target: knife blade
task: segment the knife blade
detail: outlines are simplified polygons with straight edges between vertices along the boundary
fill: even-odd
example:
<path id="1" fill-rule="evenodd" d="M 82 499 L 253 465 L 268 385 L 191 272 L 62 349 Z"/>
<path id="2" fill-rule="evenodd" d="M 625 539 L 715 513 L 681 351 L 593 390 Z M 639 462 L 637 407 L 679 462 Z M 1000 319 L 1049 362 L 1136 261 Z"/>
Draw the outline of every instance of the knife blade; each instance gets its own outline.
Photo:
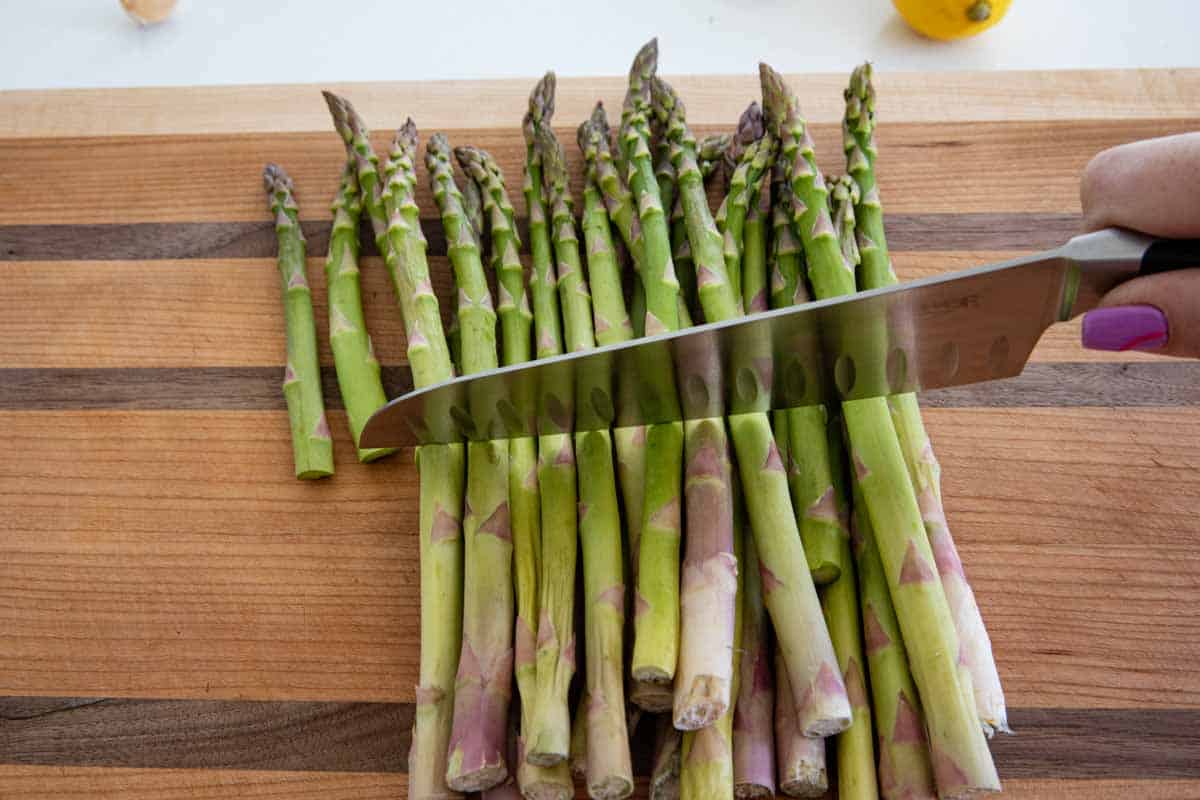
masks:
<path id="1" fill-rule="evenodd" d="M 1054 250 L 871 291 L 825 300 L 461 377 L 397 397 L 372 415 L 361 435 L 360 447 L 377 447 L 502 438 L 706 418 L 919 391 L 1017 376 L 1046 328 L 1091 309 L 1114 286 L 1140 274 L 1200 265 L 1200 243 L 1159 240 L 1121 229 L 1108 229 L 1076 237 Z"/>

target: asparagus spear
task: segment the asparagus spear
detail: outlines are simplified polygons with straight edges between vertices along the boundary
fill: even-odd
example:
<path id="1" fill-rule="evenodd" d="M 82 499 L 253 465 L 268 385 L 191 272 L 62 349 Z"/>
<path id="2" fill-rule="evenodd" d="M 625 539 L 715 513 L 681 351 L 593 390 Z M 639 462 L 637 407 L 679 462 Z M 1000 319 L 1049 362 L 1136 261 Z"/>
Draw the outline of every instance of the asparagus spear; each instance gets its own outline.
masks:
<path id="1" fill-rule="evenodd" d="M 732 482 L 727 435 L 720 417 L 685 423 L 687 547 L 683 570 L 680 660 L 674 699 L 674 725 L 683 730 L 705 729 L 724 715 L 732 704 L 733 657 L 737 563 L 733 553 L 734 531 Z M 709 213 L 707 227 L 698 207 L 708 214 L 707 198 L 696 160 L 696 142 L 682 117 L 683 107 L 665 81 L 654 81 L 654 110 L 670 146 L 687 237 L 695 263 L 698 294 L 711 296 L 700 302 L 712 305 L 720 286 L 706 286 L 707 279 L 720 280 L 720 271 L 710 271 L 709 266 L 720 260 L 719 236 Z M 720 370 L 707 362 L 715 353 L 704 353 L 680 365 L 684 383 L 712 384 L 708 396 L 720 396 Z M 736 313 L 736 305 L 724 310 Z"/>
<path id="2" fill-rule="evenodd" d="M 981 791 L 999 790 L 999 781 L 975 710 L 962 686 L 970 675 L 957 669 L 958 642 L 946 596 L 934 575 L 932 554 L 885 398 L 843 403 L 843 411 L 851 442 L 851 459 L 860 482 L 877 541 L 919 691 L 924 702 L 931 741 L 932 760 L 940 797 L 958 797 Z M 768 123 L 779 139 L 799 212 L 795 220 L 806 253 L 810 280 L 817 300 L 854 292 L 854 270 L 843 257 L 828 208 L 827 189 L 813 157 L 812 145 L 795 97 L 778 73 L 765 64 L 759 66 Z"/>
<path id="3" fill-rule="evenodd" d="M 742 283 L 742 302 L 747 313 L 754 313 L 768 310 L 767 227 L 770 223 L 771 203 L 770 182 L 767 178 L 767 170 L 760 174 L 758 181 L 749 190 L 749 208 L 745 220 L 743 232 L 743 253 L 741 261 Z"/>
<path id="4" fill-rule="evenodd" d="M 744 538 L 744 556 L 739 569 L 744 588 L 742 646 L 733 728 L 734 793 L 737 798 L 772 798 L 775 792 L 775 745 L 773 727 L 775 688 L 772 674 L 769 621 L 763 601 L 761 576 L 757 554 L 752 535 Z"/>
<path id="5" fill-rule="evenodd" d="M 873 703 L 878 750 L 878 776 L 881 795 L 888 800 L 921 800 L 936 797 L 921 705 L 910 672 L 908 658 L 893 607 L 888 585 L 859 483 L 856 477 L 853 482 L 854 508 L 852 527 L 855 559 L 860 583 L 860 598 L 869 680 Z"/>
<path id="6" fill-rule="evenodd" d="M 287 360 L 283 389 L 289 412 L 296 478 L 313 479 L 332 475 L 334 471 L 331 436 L 325 413 L 321 389 L 314 316 L 305 270 L 305 240 L 298 221 L 298 207 L 294 198 L 291 180 L 281 167 L 269 163 L 264 170 L 264 181 L 270 209 L 275 216 L 275 226 L 278 245 L 278 266 L 281 278 L 287 333 Z"/>
<path id="7" fill-rule="evenodd" d="M 600 800 L 629 797 L 634 787 L 626 726 L 622 669 L 625 594 L 620 520 L 610 432 L 606 429 L 576 433 L 575 443 L 579 461 L 579 531 L 583 554 L 586 679 L 586 773 L 589 795 Z M 557 141 L 546 135 L 542 140 L 544 176 L 550 192 L 565 328 L 573 349 L 593 348 L 597 334 L 607 343 L 630 337 L 631 331 L 620 290 L 619 275 L 605 209 L 596 188 L 589 180 L 585 192 L 584 230 L 587 244 L 588 273 L 598 301 L 593 309 L 583 276 L 572 213 L 565 157 Z M 588 376 L 583 378 L 607 393 L 607 377 Z"/>
<path id="8" fill-rule="evenodd" d="M 773 154 L 771 141 L 760 143 L 763 135 L 762 111 L 757 104 L 752 102 L 740 117 L 737 131 L 725 153 L 725 168 L 730 180 L 726 196 L 717 212 L 716 223 L 722 235 L 722 250 L 730 280 L 740 303 L 742 298 L 741 269 L 743 225 L 751 203 L 752 189 L 759 184 L 760 176 L 770 164 L 770 158 Z"/>
<path id="9" fill-rule="evenodd" d="M 420 668 L 417 701 L 409 760 L 409 797 L 415 800 L 437 800 L 451 796 L 445 780 L 454 701 L 454 685 L 461 643 L 463 550 L 461 512 L 463 504 L 464 448 L 461 444 L 418 447 L 421 614 Z M 388 165 L 389 185 L 385 200 L 379 184 L 377 162 L 364 124 L 347 100 L 328 93 L 324 94 L 335 124 L 356 167 L 360 194 L 398 297 L 405 326 L 408 358 L 416 387 L 451 379 L 454 374 L 445 340 L 436 296 L 432 291 L 417 208 L 412 193 L 415 182 L 416 129 L 411 120 L 397 133 Z"/>
<path id="10" fill-rule="evenodd" d="M 698 163 L 702 176 L 706 181 L 717 176 L 721 172 L 724 162 L 724 154 L 733 141 L 733 135 L 728 133 L 709 134 L 698 141 Z"/>
<path id="11" fill-rule="evenodd" d="M 680 800 L 732 800 L 735 796 L 735 772 L 733 756 L 733 729 L 735 709 L 731 705 L 708 727 L 684 732 L 681 748 L 680 765 Z M 739 691 L 738 678 L 741 668 L 745 605 L 745 573 L 739 570 L 735 583 L 735 617 L 732 656 L 734 677 L 732 691 L 735 698 Z M 733 550 L 736 564 L 745 560 L 745 544 L 744 539 L 745 517 L 744 510 L 739 506 L 734 514 L 733 535 Z"/>
<path id="12" fill-rule="evenodd" d="M 585 158 L 586 172 L 585 191 L 593 187 L 600 192 L 612 223 L 630 253 L 636 253 L 634 284 L 640 290 L 640 278 L 637 274 L 637 263 L 641 257 L 641 233 L 630 192 L 618 173 L 610 148 L 610 128 L 603 105 L 598 102 L 589 118 L 578 130 L 579 144 Z M 621 491 L 626 524 L 630 590 L 636 595 L 641 532 L 644 512 L 647 428 L 643 426 L 617 427 L 613 432 L 617 464 L 618 482 Z M 628 698 L 637 707 L 663 708 L 670 703 L 670 689 L 659 684 L 632 681 Z M 621 341 L 626 334 L 622 324 L 606 320 L 606 326 L 597 319 L 596 330 L 601 345 Z M 640 336 L 644 327 L 644 294 L 636 291 L 630 322 L 631 335 Z M 634 398 L 624 394 L 618 401 L 623 404 L 634 402 Z M 604 307 L 602 294 L 595 294 L 598 309 Z M 601 292 L 601 284 L 593 279 L 593 293 Z M 628 641 L 631 656 L 634 637 L 631 632 Z M 628 621 L 632 630 L 634 621 L 631 617 Z M 636 307 L 640 296 L 640 313 Z"/>
<path id="13" fill-rule="evenodd" d="M 945 517 L 940 488 L 940 467 L 922 421 L 916 394 L 910 393 L 889 398 L 889 404 L 945 593 L 949 603 L 964 660 L 972 680 L 975 704 L 986 734 L 1009 732 L 1004 696 L 989 637 L 972 590 L 968 583 Z M 889 258 L 874 167 L 877 152 L 874 140 L 875 91 L 871 82 L 871 66 L 868 62 L 855 69 L 845 94 L 844 141 L 848 171 L 861 189 L 861 198 L 856 201 L 858 245 L 863 258 L 858 277 L 860 289 L 868 290 L 893 285 L 897 280 Z"/>
<path id="14" fill-rule="evenodd" d="M 680 490 L 683 449 L 683 426 L 677 422 L 650 426 L 647 431 L 645 486 L 638 560 L 635 636 L 631 673 L 635 683 L 644 685 L 631 695 L 648 710 L 664 710 L 677 665 L 679 632 L 679 561 L 681 514 Z M 679 287 L 671 257 L 669 232 L 651 160 L 648 119 L 651 113 L 651 89 L 657 65 L 657 40 L 652 40 L 639 51 L 632 64 L 619 138 L 622 157 L 628 166 L 629 186 L 638 215 L 642 244 L 629 246 L 636 262 L 641 251 L 639 272 L 646 299 L 645 333 L 655 334 L 679 328 Z M 674 399 L 674 386 L 662 386 L 658 396 L 666 403 Z M 656 372 L 669 378 L 669 369 L 646 370 Z"/>
<path id="15" fill-rule="evenodd" d="M 740 471 L 751 525 L 763 571 L 764 595 L 786 663 L 802 731 L 807 735 L 824 736 L 839 732 L 850 724 L 850 709 L 810 572 L 804 563 L 803 549 L 787 486 L 787 480 L 765 410 L 731 415 L 728 420 Z M 683 189 L 694 184 L 684 176 L 699 171 L 688 149 L 680 146 L 676 166 L 686 210 L 697 271 L 704 267 L 711 274 L 698 277 L 699 294 L 708 322 L 727 320 L 738 313 L 738 304 L 726 272 L 726 262 L 719 252 L 701 259 L 698 244 L 710 249 L 715 225 L 706 202 Z M 758 396 L 764 398 L 769 381 L 757 371 L 759 352 L 740 353 L 744 372 L 759 384 Z M 686 128 L 683 104 L 675 97 L 672 112 L 677 130 Z"/>
<path id="16" fill-rule="evenodd" d="M 338 192 L 332 204 L 333 219 L 325 268 L 329 307 L 329 335 L 341 394 L 356 446 L 362 430 L 372 413 L 387 402 L 380 376 L 380 367 L 367 332 L 362 308 L 358 261 L 359 247 L 358 224 L 362 208 L 354 162 L 348 158 Z M 360 461 L 366 463 L 394 453 L 396 448 L 360 448 L 356 449 Z"/>
<path id="17" fill-rule="evenodd" d="M 526 143 L 526 166 L 524 178 L 524 192 L 529 220 L 529 232 L 532 267 L 530 281 L 530 291 L 533 307 L 535 351 L 538 358 L 544 358 L 562 353 L 562 336 L 557 294 L 557 280 L 554 269 L 553 255 L 547 223 L 546 201 L 544 195 L 541 154 L 536 146 L 537 130 L 552 116 L 554 107 L 555 75 L 549 71 L 535 86 L 530 95 L 528 109 L 523 121 L 523 131 Z"/>
<path id="18" fill-rule="evenodd" d="M 776 650 L 776 677 L 775 730 L 779 791 L 790 797 L 821 797 L 828 789 L 825 739 L 806 736 L 801 732 L 794 704 L 787 702 L 792 693 L 788 677 L 788 672 L 782 652 Z"/>
<path id="19" fill-rule="evenodd" d="M 570 712 L 567 695 L 575 668 L 575 583 L 577 555 L 577 506 L 575 450 L 569 433 L 563 432 L 539 436 L 539 482 L 542 492 L 542 557 L 536 663 L 537 685 L 525 754 L 529 762 L 547 768 L 566 762 L 570 744 Z M 552 72 L 534 87 L 525 121 L 530 181 L 536 176 L 541 182 L 531 190 L 538 193 L 539 216 L 551 205 L 546 139 L 553 141 L 549 123 L 553 110 L 555 81 Z M 546 231 L 549 252 L 535 256 L 533 285 L 535 325 L 539 328 L 538 354 L 562 350 L 561 329 L 543 318 L 553 315 L 557 321 L 560 299 L 566 300 L 551 254 L 566 248 Z M 557 266 L 560 271 L 570 263 L 559 257 Z M 557 393 L 567 397 L 570 387 L 558 387 Z M 539 234 L 545 225 L 544 215 L 538 224 Z M 564 323 L 578 318 L 570 317 L 563 313 Z M 576 252 L 574 268 L 579 269 Z"/>
<path id="20" fill-rule="evenodd" d="M 506 441 L 473 441 L 467 444 L 467 491 L 465 524 L 463 641 L 456 684 L 453 726 L 446 783 L 457 791 L 479 791 L 499 784 L 508 775 L 504 746 L 512 677 L 514 600 L 511 567 L 513 549 L 508 491 L 509 455 Z M 441 215 L 458 292 L 458 316 L 461 328 L 463 370 L 469 373 L 495 368 L 498 362 L 495 335 L 496 316 L 481 260 L 479 246 L 463 205 L 463 199 L 453 175 L 450 146 L 444 134 L 435 134 L 427 144 L 425 161 L 430 174 L 431 187 Z"/>
<path id="21" fill-rule="evenodd" d="M 863 669 L 864 658 L 859 612 L 857 579 L 852 561 L 851 545 L 847 536 L 838 536 L 839 577 L 823 590 L 822 601 L 841 671 L 853 709 L 852 726 L 836 737 L 838 797 L 848 800 L 873 800 L 879 796 L 872 736 L 872 719 Z M 833 219 L 842 247 L 843 257 L 855 265 L 860 260 L 856 249 L 853 203 L 857 196 L 857 188 L 847 176 L 832 181 Z M 827 429 L 827 436 L 839 528 L 846 526 L 845 467 L 840 420 L 832 420 Z"/>

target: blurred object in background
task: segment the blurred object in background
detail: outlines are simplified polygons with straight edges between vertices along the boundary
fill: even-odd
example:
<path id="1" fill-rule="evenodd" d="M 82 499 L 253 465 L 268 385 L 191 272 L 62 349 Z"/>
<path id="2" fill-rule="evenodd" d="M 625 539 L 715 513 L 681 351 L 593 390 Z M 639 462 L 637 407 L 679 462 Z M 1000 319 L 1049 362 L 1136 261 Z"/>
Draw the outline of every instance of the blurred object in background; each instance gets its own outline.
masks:
<path id="1" fill-rule="evenodd" d="M 993 26 L 1003 18 L 1011 4 L 1011 0 L 893 0 L 895 6 L 907 23 L 916 31 L 930 38 L 941 40 L 952 40 L 973 36 Z"/>
<path id="2" fill-rule="evenodd" d="M 167 19 L 174 12 L 178 0 L 121 0 L 121 4 L 124 9 L 134 20 L 143 25 L 157 24 Z"/>

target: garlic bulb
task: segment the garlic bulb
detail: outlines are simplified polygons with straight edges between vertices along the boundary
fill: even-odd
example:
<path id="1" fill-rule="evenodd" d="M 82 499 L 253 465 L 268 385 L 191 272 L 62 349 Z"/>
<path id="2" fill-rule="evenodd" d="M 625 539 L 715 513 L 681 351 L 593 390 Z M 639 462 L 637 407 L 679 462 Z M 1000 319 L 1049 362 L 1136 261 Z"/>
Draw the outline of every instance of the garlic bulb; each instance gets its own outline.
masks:
<path id="1" fill-rule="evenodd" d="M 121 0 L 121 5 L 130 16 L 139 23 L 143 25 L 157 24 L 167 19 L 174 12 L 178 0 Z"/>

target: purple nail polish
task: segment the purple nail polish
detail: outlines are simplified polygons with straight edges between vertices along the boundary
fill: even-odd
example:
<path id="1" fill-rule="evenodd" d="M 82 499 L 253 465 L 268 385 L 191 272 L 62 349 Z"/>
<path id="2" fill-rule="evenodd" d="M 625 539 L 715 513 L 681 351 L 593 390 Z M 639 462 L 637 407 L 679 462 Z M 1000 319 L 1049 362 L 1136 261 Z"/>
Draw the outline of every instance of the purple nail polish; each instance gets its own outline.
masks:
<path id="1" fill-rule="evenodd" d="M 1082 325 L 1082 343 L 1085 348 L 1106 351 L 1153 350 L 1164 346 L 1168 339 L 1168 321 L 1164 314 L 1156 307 L 1149 305 L 1127 305 L 1096 309 L 1085 314 Z"/>

